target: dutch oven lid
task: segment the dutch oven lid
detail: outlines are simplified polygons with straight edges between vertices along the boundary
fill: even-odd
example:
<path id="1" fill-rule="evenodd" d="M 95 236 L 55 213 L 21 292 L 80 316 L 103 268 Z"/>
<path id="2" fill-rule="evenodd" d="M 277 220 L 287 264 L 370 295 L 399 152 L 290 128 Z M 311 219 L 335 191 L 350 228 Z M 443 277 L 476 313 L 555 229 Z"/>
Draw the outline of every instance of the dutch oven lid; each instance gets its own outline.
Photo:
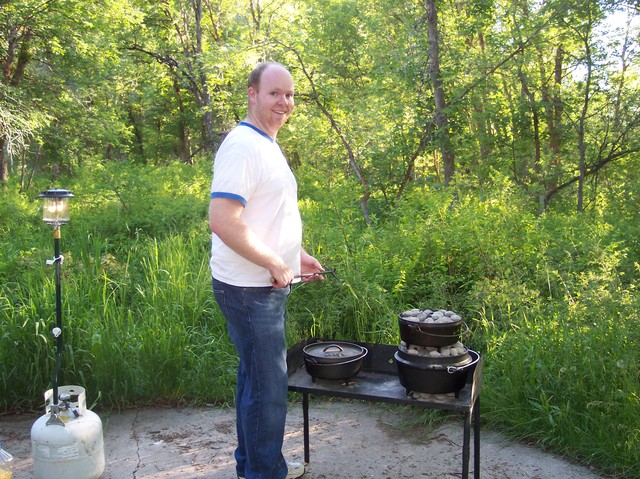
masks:
<path id="1" fill-rule="evenodd" d="M 330 342 L 318 342 L 305 346 L 303 352 L 305 356 L 319 363 L 336 363 L 357 358 L 366 354 L 366 349 L 353 343 L 334 341 Z"/>
<path id="2" fill-rule="evenodd" d="M 464 360 L 454 363 L 449 364 L 441 363 L 434 363 L 414 361 L 407 358 L 407 356 L 401 356 L 402 352 L 399 350 L 394 353 L 394 358 L 397 362 L 409 367 L 421 370 L 439 370 L 446 371 L 451 374 L 461 370 L 467 369 L 473 365 L 478 361 L 479 357 L 476 353 L 470 350 L 468 355 Z M 476 354 L 475 359 L 472 355 L 472 353 Z"/>
<path id="3" fill-rule="evenodd" d="M 473 361 L 468 348 L 464 347 L 464 353 L 462 354 L 446 356 L 432 356 L 424 354 L 411 354 L 408 349 L 401 344 L 398 348 L 399 357 L 409 363 L 421 367 L 427 367 L 433 369 L 446 369 L 449 367 L 459 367 L 466 366 Z"/>

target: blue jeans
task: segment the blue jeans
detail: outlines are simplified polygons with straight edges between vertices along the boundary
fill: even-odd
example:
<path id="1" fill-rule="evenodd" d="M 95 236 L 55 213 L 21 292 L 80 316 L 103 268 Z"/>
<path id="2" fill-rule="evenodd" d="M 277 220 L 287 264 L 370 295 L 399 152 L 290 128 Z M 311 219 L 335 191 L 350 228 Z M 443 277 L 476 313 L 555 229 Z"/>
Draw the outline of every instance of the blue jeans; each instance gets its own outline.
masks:
<path id="1" fill-rule="evenodd" d="M 287 474 L 287 466 L 282 452 L 287 406 L 288 380 L 286 361 L 285 323 L 286 317 L 286 302 L 291 288 L 253 287 L 236 287 L 218 281 L 214 278 L 212 282 L 215 299 L 226 319 L 228 332 L 239 356 L 236 392 L 236 423 L 238 446 L 235 452 L 237 475 L 249 479 L 284 479 Z"/>

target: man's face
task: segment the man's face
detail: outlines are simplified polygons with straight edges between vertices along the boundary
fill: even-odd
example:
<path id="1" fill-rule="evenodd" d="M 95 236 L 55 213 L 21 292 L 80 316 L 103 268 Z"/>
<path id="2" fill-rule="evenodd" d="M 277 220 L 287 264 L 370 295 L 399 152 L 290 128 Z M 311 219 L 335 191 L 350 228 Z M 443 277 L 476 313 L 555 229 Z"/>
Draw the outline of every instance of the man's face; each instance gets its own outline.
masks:
<path id="1" fill-rule="evenodd" d="M 294 107 L 294 82 L 289 72 L 284 68 L 277 65 L 271 65 L 263 71 L 257 88 L 250 87 L 248 91 L 249 99 L 249 120 L 259 128 L 273 138 L 291 115 Z"/>

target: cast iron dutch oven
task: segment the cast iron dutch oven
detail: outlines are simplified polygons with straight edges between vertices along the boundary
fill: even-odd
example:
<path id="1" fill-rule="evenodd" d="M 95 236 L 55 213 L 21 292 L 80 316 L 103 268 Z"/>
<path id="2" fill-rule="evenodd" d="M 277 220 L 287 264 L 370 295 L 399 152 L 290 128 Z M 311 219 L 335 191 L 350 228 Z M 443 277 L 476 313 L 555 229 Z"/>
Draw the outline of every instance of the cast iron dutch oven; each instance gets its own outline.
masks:
<path id="1" fill-rule="evenodd" d="M 401 339 L 406 343 L 414 345 L 438 347 L 453 344 L 460 340 L 461 335 L 466 334 L 469 329 L 462 319 L 456 321 L 444 323 L 431 323 L 417 322 L 406 319 L 401 313 L 398 318 L 399 327 Z M 464 325 L 465 330 L 461 331 Z"/>
<path id="2" fill-rule="evenodd" d="M 400 384 L 409 392 L 420 392 L 434 394 L 458 393 L 465 385 L 469 371 L 472 371 L 479 360 L 480 356 L 478 353 L 472 350 L 468 351 L 471 362 L 463 361 L 464 365 L 450 365 L 439 364 L 438 360 L 443 358 L 434 358 L 433 363 L 429 364 L 422 362 L 409 361 L 400 356 L 400 351 L 397 351 L 394 356 L 398 369 Z"/>
<path id="3" fill-rule="evenodd" d="M 439 356 L 435 357 L 426 355 L 414 354 L 410 354 L 408 349 L 401 344 L 398 347 L 398 357 L 410 363 L 423 364 L 429 366 L 451 366 L 460 367 L 468 364 L 473 361 L 466 346 L 463 354 L 448 356 Z"/>
<path id="4" fill-rule="evenodd" d="M 303 348 L 303 356 L 307 372 L 314 378 L 331 379 L 348 379 L 358 374 L 361 368 L 364 358 L 368 352 L 366 348 L 352 343 L 336 341 L 328 342 L 323 341 L 310 344 Z"/>

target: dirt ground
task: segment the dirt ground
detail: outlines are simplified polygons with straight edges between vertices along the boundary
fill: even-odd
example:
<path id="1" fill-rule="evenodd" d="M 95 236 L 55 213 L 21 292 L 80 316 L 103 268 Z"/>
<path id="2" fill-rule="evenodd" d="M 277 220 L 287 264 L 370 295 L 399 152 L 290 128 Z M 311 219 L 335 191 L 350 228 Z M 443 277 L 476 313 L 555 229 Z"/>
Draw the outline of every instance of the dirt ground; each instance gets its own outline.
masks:
<path id="1" fill-rule="evenodd" d="M 304 479 L 333 479 L 460 478 L 462 470 L 462 415 L 458 422 L 455 416 L 436 430 L 426 431 L 412 423 L 414 408 L 404 408 L 354 401 L 320 399 L 312 397 L 310 401 L 310 459 Z M 104 450 L 106 465 L 102 479 L 197 479 L 236 479 L 233 452 L 235 445 L 234 409 L 212 408 L 154 408 L 134 410 L 100 416 L 103 424 Z M 593 471 L 528 446 L 511 442 L 493 431 L 481 431 L 481 479 L 601 479 Z M 30 436 L 31 427 L 39 416 L 6 415 L 0 418 L 0 441 L 15 457 L 14 479 L 33 479 Z M 303 419 L 301 402 L 291 402 L 289 411 L 284 450 L 287 459 L 303 461 Z M 473 455 L 470 462 L 470 478 L 473 478 Z"/>

